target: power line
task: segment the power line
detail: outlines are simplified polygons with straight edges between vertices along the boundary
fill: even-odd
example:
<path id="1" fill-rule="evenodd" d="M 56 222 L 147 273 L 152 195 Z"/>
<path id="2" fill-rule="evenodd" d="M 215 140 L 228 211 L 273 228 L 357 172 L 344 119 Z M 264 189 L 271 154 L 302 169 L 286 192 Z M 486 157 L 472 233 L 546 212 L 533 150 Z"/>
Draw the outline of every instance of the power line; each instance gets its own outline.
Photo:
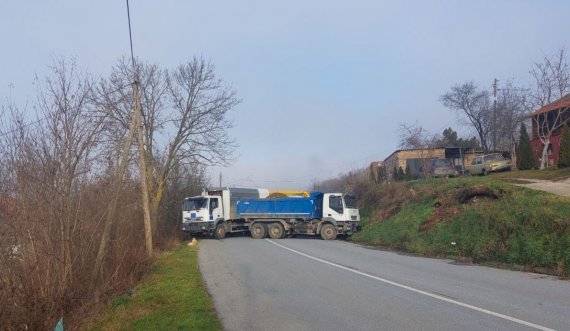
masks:
<path id="1" fill-rule="evenodd" d="M 133 48 L 132 35 L 131 26 L 130 13 L 129 2 L 130 1 L 126 0 L 127 8 L 128 23 L 129 33 L 130 48 L 132 64 L 133 66 L 133 71 L 135 67 L 135 62 Z"/>
<path id="2" fill-rule="evenodd" d="M 0 136 L 6 136 L 15 132 L 19 131 L 19 130 L 30 126 L 35 125 L 47 119 L 48 119 L 48 117 L 44 117 L 34 121 L 23 125 L 19 127 L 18 128 L 3 132 L 0 132 Z"/>
<path id="3" fill-rule="evenodd" d="M 0 136 L 6 136 L 15 132 L 23 128 L 26 128 L 30 126 L 38 124 L 41 122 L 50 118 L 50 115 L 48 115 L 31 122 L 23 125 L 18 128 L 3 132 L 0 132 Z M 117 92 L 122 89 L 129 86 L 130 85 L 122 85 L 111 91 L 98 95 L 98 98 L 105 97 Z M 94 100 L 97 101 L 95 97 L 90 100 Z"/>
<path id="4" fill-rule="evenodd" d="M 134 79 L 132 85 L 133 89 L 134 105 L 133 114 L 130 128 L 129 129 L 129 137 L 132 137 L 133 131 L 136 131 L 136 135 L 139 165 L 139 170 L 142 175 L 140 176 L 142 200 L 143 204 L 145 242 L 148 256 L 152 256 L 153 248 L 151 217 L 150 212 L 148 184 L 145 176 L 147 167 L 144 152 L 143 127 L 141 103 L 140 92 L 140 88 L 138 80 L 138 75 L 135 66 L 135 62 L 132 41 L 132 36 L 130 18 L 129 0 L 126 0 L 127 8 L 129 31 L 129 36 Z M 121 161 L 126 163 L 127 159 L 126 156 L 128 151 L 126 147 L 130 148 L 130 142 L 125 145 L 124 156 L 126 157 Z M 124 174 L 125 168 L 122 169 L 121 178 Z"/>

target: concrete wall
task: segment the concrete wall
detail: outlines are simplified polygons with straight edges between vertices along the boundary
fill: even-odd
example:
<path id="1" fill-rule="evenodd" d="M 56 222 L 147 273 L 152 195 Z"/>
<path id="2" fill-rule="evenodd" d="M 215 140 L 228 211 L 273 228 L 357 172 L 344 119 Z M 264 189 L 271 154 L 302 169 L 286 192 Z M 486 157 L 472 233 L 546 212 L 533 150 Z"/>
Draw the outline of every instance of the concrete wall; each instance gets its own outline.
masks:
<path id="1" fill-rule="evenodd" d="M 383 162 L 389 179 L 393 178 L 392 174 L 395 166 L 397 168 L 402 167 L 405 171 L 406 165 L 406 160 L 411 159 L 424 159 L 441 158 L 445 158 L 445 148 L 439 148 L 437 149 L 424 149 L 406 150 L 396 151 L 386 159 Z"/>

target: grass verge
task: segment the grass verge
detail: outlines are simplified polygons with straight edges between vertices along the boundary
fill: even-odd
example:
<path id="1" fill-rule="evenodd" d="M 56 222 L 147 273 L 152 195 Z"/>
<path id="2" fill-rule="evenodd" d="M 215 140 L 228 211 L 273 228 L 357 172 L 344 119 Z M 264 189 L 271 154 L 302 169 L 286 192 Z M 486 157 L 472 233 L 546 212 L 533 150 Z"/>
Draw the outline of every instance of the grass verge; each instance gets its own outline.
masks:
<path id="1" fill-rule="evenodd" d="M 483 263 L 502 263 L 515 266 L 524 266 L 528 270 L 546 272 L 566 277 L 570 276 L 570 199 L 547 193 L 514 186 L 488 177 L 474 177 L 445 180 L 423 180 L 395 186 L 381 185 L 371 188 L 363 200 L 369 204 L 363 208 L 365 219 L 363 231 L 352 236 L 352 241 L 431 256 L 460 257 Z"/>
<path id="2" fill-rule="evenodd" d="M 199 271 L 197 258 L 198 248 L 185 246 L 171 252 L 164 253 L 157 258 L 157 262 L 150 274 L 140 285 L 136 287 L 132 295 L 125 295 L 114 298 L 103 316 L 85 328 L 87 330 L 221 330 L 221 324 L 217 317 L 211 300 L 207 293 Z"/>

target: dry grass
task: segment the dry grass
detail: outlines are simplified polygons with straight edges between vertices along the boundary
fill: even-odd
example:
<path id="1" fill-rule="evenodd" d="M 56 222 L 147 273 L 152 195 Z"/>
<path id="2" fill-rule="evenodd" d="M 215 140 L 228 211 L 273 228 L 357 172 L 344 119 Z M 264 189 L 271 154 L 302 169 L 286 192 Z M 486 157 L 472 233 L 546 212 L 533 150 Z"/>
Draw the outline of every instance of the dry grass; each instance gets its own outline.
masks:
<path id="1" fill-rule="evenodd" d="M 532 170 L 515 170 L 504 172 L 490 174 L 489 177 L 497 179 L 536 179 L 557 181 L 566 179 L 570 178 L 570 168 L 564 168 L 560 169 L 556 168 L 547 168 L 549 169 L 541 170 L 534 169 Z"/>

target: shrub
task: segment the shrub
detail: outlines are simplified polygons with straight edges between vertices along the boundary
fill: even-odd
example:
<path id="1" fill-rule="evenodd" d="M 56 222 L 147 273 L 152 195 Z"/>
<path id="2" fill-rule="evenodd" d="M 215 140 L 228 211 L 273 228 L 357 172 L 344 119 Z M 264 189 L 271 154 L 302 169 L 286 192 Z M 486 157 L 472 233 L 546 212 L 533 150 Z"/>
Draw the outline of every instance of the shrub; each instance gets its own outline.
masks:
<path id="1" fill-rule="evenodd" d="M 560 143 L 559 158 L 558 167 L 561 168 L 570 167 L 570 130 L 567 125 L 564 125 L 561 134 Z"/>
<path id="2" fill-rule="evenodd" d="M 528 170 L 533 168 L 534 161 L 533 154 L 530 144 L 529 137 L 525 123 L 521 123 L 519 143 L 517 151 L 517 166 L 519 170 Z"/>
<path id="3" fill-rule="evenodd" d="M 398 168 L 397 175 L 398 173 L 397 177 L 399 181 L 401 181 L 405 179 L 405 176 L 403 168 L 401 166 Z"/>

